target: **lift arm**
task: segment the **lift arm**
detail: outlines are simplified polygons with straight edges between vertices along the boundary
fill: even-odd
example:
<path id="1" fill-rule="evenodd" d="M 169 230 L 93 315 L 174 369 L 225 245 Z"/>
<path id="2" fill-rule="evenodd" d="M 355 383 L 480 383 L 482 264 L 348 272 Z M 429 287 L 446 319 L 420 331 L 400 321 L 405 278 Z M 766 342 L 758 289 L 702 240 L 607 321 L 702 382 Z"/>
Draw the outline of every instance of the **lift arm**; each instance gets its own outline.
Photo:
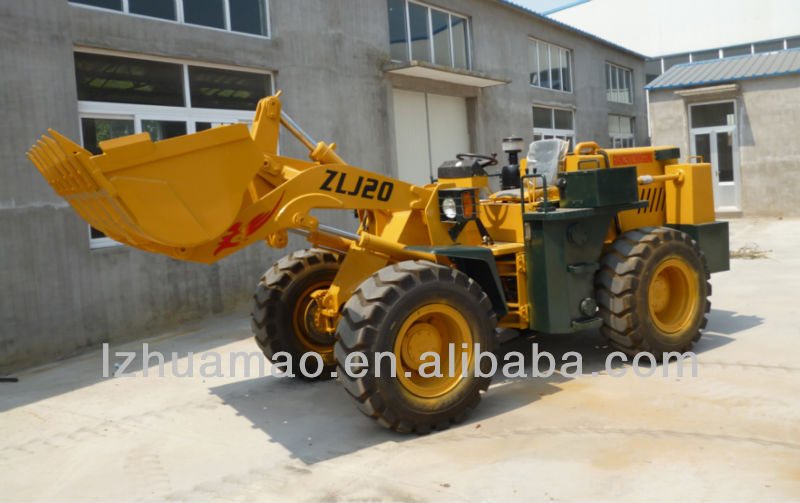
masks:
<path id="1" fill-rule="evenodd" d="M 153 143 L 148 132 L 101 142 L 102 155 L 94 155 L 53 130 L 28 151 L 28 156 L 59 195 L 65 198 L 85 220 L 111 238 L 134 247 L 184 260 L 213 263 L 257 241 L 265 240 L 272 247 L 285 247 L 287 230 L 296 229 L 315 236 L 326 232 L 309 212 L 314 209 L 351 209 L 382 214 L 381 222 L 386 222 L 394 212 L 425 211 L 436 189 L 417 186 L 348 165 L 334 152 L 335 144 L 316 143 L 282 111 L 279 94 L 259 101 L 251 131 L 243 124 L 223 126 Z M 368 229 L 373 233 L 361 232 L 358 241 L 328 236 L 343 246 L 353 243 L 399 258 L 430 258 L 379 236 L 379 229 Z M 276 155 L 281 124 L 309 149 L 310 162 Z"/>

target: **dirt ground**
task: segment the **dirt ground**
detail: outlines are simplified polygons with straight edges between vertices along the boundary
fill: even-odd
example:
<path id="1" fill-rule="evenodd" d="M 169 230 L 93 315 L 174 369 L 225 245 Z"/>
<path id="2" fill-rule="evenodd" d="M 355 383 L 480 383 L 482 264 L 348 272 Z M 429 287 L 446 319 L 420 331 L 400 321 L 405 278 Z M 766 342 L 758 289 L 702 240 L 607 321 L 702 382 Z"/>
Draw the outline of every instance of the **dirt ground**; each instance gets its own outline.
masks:
<path id="1" fill-rule="evenodd" d="M 610 501 L 800 501 L 800 219 L 745 219 L 731 221 L 731 250 L 742 250 L 729 272 L 713 275 L 712 311 L 704 337 L 697 345 L 698 377 L 677 377 L 677 366 L 668 366 L 669 376 L 637 377 L 628 366 L 626 376 L 614 379 L 601 370 L 609 350 L 598 333 L 516 339 L 502 349 L 528 351 L 532 342 L 557 355 L 574 349 L 583 355 L 584 373 L 599 371 L 597 377 L 497 378 L 467 421 L 446 431 L 422 437 L 391 433 L 360 414 L 336 381 L 309 383 L 270 376 L 232 377 L 200 377 L 200 352 L 255 351 L 245 313 L 212 319 L 146 340 L 151 348 L 167 355 L 167 376 L 174 358 L 181 372 L 188 367 L 188 352 L 193 352 L 194 378 L 158 377 L 152 365 L 148 376 L 103 378 L 103 353 L 99 351 L 18 374 L 19 383 L 0 383 L 0 500 L 5 501 Z M 142 351 L 141 342 L 111 347 L 109 351 Z"/>

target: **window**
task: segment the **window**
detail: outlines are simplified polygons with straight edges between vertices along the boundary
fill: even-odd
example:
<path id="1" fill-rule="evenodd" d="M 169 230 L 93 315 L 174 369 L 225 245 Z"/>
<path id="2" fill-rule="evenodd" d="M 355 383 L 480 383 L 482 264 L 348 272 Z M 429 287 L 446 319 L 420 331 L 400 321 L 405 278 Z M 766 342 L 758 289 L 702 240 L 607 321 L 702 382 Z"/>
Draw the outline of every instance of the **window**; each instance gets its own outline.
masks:
<path id="1" fill-rule="evenodd" d="M 128 0 L 129 12 L 135 14 L 171 20 L 176 20 L 176 7 L 174 2 L 161 0 Z"/>
<path id="2" fill-rule="evenodd" d="M 735 125 L 735 120 L 734 103 L 731 101 L 711 104 L 695 105 L 691 105 L 691 128 L 698 128 Z"/>
<path id="3" fill-rule="evenodd" d="M 467 18 L 445 11 L 407 0 L 387 0 L 389 24 L 390 50 L 392 59 L 398 61 L 408 61 L 415 60 L 431 62 L 439 65 L 470 69 L 469 34 Z"/>
<path id="4" fill-rule="evenodd" d="M 572 64 L 571 59 L 571 51 L 548 43 L 533 39 L 529 39 L 528 50 L 530 77 L 530 85 L 566 92 L 572 92 L 571 77 Z"/>
<path id="5" fill-rule="evenodd" d="M 123 103 L 135 103 L 145 105 L 176 106 L 181 107 L 185 105 L 184 97 L 182 67 L 178 64 L 109 56 L 99 54 L 75 53 L 75 67 L 78 92 L 78 99 L 82 101 L 97 101 Z"/>
<path id="6" fill-rule="evenodd" d="M 630 117 L 615 115 L 609 115 L 609 135 L 611 148 L 626 148 L 635 146 L 633 127 L 634 120 Z"/>
<path id="7" fill-rule="evenodd" d="M 168 20 L 176 22 L 268 37 L 269 31 L 267 0 L 70 0 L 70 3 L 119 11 L 126 13 Z"/>
<path id="8" fill-rule="evenodd" d="M 765 42 L 757 43 L 753 44 L 754 49 L 754 53 L 762 53 L 776 51 L 780 51 L 784 49 L 784 40 L 776 40 L 774 41 Z"/>
<path id="9" fill-rule="evenodd" d="M 269 73 L 202 66 L 167 60 L 149 60 L 113 54 L 88 52 L 74 53 L 81 136 L 84 147 L 94 154 L 100 154 L 99 142 L 146 131 L 156 141 L 204 130 L 224 124 L 237 123 L 250 123 L 258 100 L 272 93 L 272 78 Z M 90 229 L 90 248 L 100 248 L 119 244 L 96 229 Z"/>
<path id="10" fill-rule="evenodd" d="M 122 0 L 69 0 L 73 3 L 83 4 L 85 5 L 102 8 L 118 10 L 122 10 Z"/>
<path id="11" fill-rule="evenodd" d="M 575 142 L 574 119 L 573 111 L 564 109 L 539 106 L 533 106 L 533 137 L 534 141 L 557 138 L 570 142 L 570 149 Z"/>
<path id="12" fill-rule="evenodd" d="M 645 79 L 648 84 L 656 78 L 661 75 L 661 58 L 646 61 L 645 66 Z"/>
<path id="13" fill-rule="evenodd" d="M 271 94 L 270 90 L 269 77 L 262 74 L 196 66 L 190 65 L 188 69 L 188 76 L 192 106 L 198 108 L 208 108 L 246 110 L 251 113 L 255 110 L 258 100 L 266 95 Z"/>
<path id="14" fill-rule="evenodd" d="M 728 57 L 744 55 L 750 55 L 752 52 L 752 48 L 750 44 L 743 45 L 730 47 L 728 47 L 723 49 L 723 56 Z"/>
<path id="15" fill-rule="evenodd" d="M 612 102 L 629 103 L 633 103 L 633 95 L 632 74 L 631 70 L 626 69 L 606 62 L 605 71 L 607 95 L 607 100 Z"/>
<path id="16" fill-rule="evenodd" d="M 694 62 L 699 61 L 710 60 L 719 58 L 719 49 L 715 49 L 711 50 L 696 52 L 692 53 L 692 61 Z"/>
<path id="17" fill-rule="evenodd" d="M 689 57 L 687 53 L 682 55 L 672 56 L 663 58 L 663 68 L 665 72 L 675 65 L 681 64 L 689 62 Z"/>
<path id="18" fill-rule="evenodd" d="M 98 118 L 81 118 L 81 131 L 84 149 L 85 148 L 95 155 L 102 153 L 99 147 L 100 142 L 123 136 L 131 135 L 135 133 L 134 120 L 130 119 Z"/>

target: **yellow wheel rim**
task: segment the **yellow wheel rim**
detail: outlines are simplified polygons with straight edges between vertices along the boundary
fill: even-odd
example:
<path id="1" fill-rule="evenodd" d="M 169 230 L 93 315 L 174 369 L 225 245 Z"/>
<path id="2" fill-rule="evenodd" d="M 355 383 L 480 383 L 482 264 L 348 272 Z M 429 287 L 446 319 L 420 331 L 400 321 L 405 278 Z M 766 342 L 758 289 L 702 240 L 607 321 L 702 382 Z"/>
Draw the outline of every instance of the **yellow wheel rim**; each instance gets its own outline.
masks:
<path id="1" fill-rule="evenodd" d="M 309 350 L 319 353 L 326 365 L 335 365 L 335 359 L 333 347 L 335 340 L 327 331 L 317 303 L 311 296 L 315 291 L 328 288 L 329 282 L 322 281 L 312 285 L 303 292 L 292 313 L 292 319 L 294 331 L 302 345 Z"/>
<path id="2" fill-rule="evenodd" d="M 651 318 L 658 329 L 664 333 L 670 335 L 677 334 L 686 329 L 695 317 L 698 306 L 699 290 L 696 272 L 683 260 L 675 257 L 670 257 L 660 263 L 656 269 L 651 279 L 648 290 L 648 301 Z"/>
<path id="3" fill-rule="evenodd" d="M 462 366 L 466 360 L 468 373 L 474 364 L 473 337 L 468 323 L 462 314 L 451 306 L 441 303 L 435 303 L 422 307 L 414 312 L 406 319 L 398 332 L 394 347 L 397 369 L 397 377 L 406 390 L 422 398 L 433 398 L 441 396 L 452 390 L 461 380 Z M 439 355 L 439 371 L 441 377 L 436 376 L 426 377 L 420 374 L 420 366 L 434 361 L 432 357 L 422 359 L 422 355 L 427 352 L 433 352 Z M 430 364 L 422 369 L 426 375 L 434 372 L 434 368 Z M 449 376 L 451 367 L 453 376 Z"/>

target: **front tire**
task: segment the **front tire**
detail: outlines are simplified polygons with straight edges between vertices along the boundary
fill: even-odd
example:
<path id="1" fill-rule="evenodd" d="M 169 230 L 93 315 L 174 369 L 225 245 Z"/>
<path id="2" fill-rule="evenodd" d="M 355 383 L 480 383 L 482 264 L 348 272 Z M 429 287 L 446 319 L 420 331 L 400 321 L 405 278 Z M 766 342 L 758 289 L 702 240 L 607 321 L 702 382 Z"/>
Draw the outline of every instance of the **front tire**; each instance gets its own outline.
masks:
<path id="1" fill-rule="evenodd" d="M 386 427 L 401 432 L 428 433 L 432 428 L 444 429 L 461 420 L 479 402 L 481 392 L 488 388 L 491 377 L 478 377 L 475 373 L 475 344 L 480 344 L 480 352 L 492 352 L 494 341 L 492 336 L 497 323 L 489 298 L 477 283 L 456 269 L 425 261 L 406 261 L 383 268 L 368 278 L 345 304 L 337 330 L 336 356 L 339 363 L 337 374 L 346 391 L 354 398 L 360 410 Z M 362 377 L 349 376 L 344 366 L 348 355 L 356 351 L 366 356 L 366 371 Z M 433 361 L 431 357 L 421 358 L 426 351 L 439 354 L 441 377 L 424 377 L 421 363 Z M 381 352 L 391 353 L 393 358 L 375 358 Z M 396 364 L 396 377 L 393 377 L 392 359 Z M 467 366 L 467 373 L 461 377 L 463 363 Z M 454 376 L 450 377 L 448 369 L 453 366 Z M 449 347 L 452 343 L 454 350 L 451 358 Z"/>
<path id="2" fill-rule="evenodd" d="M 660 361 L 664 352 L 682 352 L 689 351 L 701 335 L 701 329 L 705 328 L 710 305 L 708 297 L 711 293 L 708 268 L 704 256 L 696 242 L 686 234 L 670 228 L 648 227 L 629 231 L 618 237 L 605 255 L 596 279 L 597 298 L 603 320 L 602 333 L 616 349 L 632 356 L 639 352 L 649 352 Z"/>
<path id="3" fill-rule="evenodd" d="M 310 249 L 294 252 L 275 263 L 261 278 L 254 293 L 251 317 L 251 327 L 257 343 L 267 358 L 273 363 L 283 362 L 282 358 L 274 357 L 279 351 L 290 354 L 293 373 L 308 380 L 317 371 L 318 363 L 316 358 L 306 357 L 303 370 L 300 362 L 304 353 L 315 352 L 322 358 L 323 368 L 317 379 L 329 379 L 336 365 L 333 349 L 335 337 L 324 330 L 317 306 L 311 295 L 315 291 L 329 288 L 338 271 L 341 261 L 340 256 L 320 249 Z"/>

